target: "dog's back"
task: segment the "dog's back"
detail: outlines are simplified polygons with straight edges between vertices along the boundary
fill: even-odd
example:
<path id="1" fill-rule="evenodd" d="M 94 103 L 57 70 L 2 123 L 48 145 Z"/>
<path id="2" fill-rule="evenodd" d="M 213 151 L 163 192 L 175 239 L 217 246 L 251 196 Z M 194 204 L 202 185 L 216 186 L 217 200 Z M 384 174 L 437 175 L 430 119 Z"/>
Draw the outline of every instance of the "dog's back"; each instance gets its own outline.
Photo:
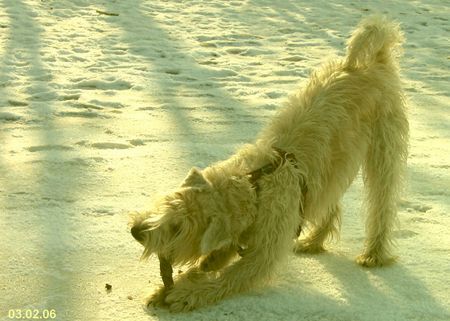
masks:
<path id="1" fill-rule="evenodd" d="M 374 120 L 391 112 L 403 112 L 404 102 L 396 59 L 403 37 L 398 25 L 382 17 L 375 16 L 362 21 L 348 42 L 347 56 L 343 60 L 331 61 L 312 73 L 306 85 L 290 98 L 286 105 L 260 135 L 263 141 L 271 141 L 273 145 L 295 153 L 298 158 L 303 159 L 306 168 L 317 168 L 318 172 L 309 174 L 322 176 L 322 180 L 318 177 L 312 179 L 322 190 L 328 171 L 334 172 L 339 161 L 360 163 L 365 156 L 365 145 L 369 143 Z M 332 155 L 338 156 L 349 150 L 353 150 L 354 155 L 349 159 L 333 159 Z M 346 177 L 354 177 L 345 169 L 342 175 Z"/>
<path id="2" fill-rule="evenodd" d="M 363 165 L 365 184 L 368 188 L 367 202 L 369 215 L 368 225 L 372 226 L 371 241 L 374 245 L 369 247 L 368 259 L 376 262 L 361 262 L 361 264 L 382 264 L 389 255 L 387 236 L 380 240 L 382 233 L 389 235 L 396 212 L 395 205 L 400 187 L 402 173 L 407 154 L 408 124 L 406 117 L 404 98 L 401 87 L 397 57 L 400 51 L 403 37 L 398 24 L 376 15 L 362 21 L 348 41 L 347 56 L 342 60 L 331 61 L 312 74 L 307 84 L 298 93 L 291 97 L 286 106 L 262 133 L 262 140 L 269 141 L 275 146 L 295 154 L 308 186 L 304 209 L 304 219 L 316 226 L 327 225 L 328 233 L 337 232 L 338 218 L 333 221 L 327 219 L 331 212 L 336 212 L 342 195 Z M 379 250 L 380 254 L 374 259 L 371 250 Z"/>

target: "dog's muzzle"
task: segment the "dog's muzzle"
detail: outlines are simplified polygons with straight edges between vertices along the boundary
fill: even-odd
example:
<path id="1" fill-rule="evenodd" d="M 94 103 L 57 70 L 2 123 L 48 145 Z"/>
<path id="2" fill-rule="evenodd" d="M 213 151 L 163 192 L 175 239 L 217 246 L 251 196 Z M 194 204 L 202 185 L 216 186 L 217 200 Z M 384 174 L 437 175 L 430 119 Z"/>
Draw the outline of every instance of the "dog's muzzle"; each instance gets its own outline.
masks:
<path id="1" fill-rule="evenodd" d="M 134 238 L 139 242 L 141 242 L 145 239 L 144 238 L 141 233 L 141 229 L 137 226 L 133 226 L 131 229 L 131 233 Z"/>
<path id="2" fill-rule="evenodd" d="M 166 259 L 163 255 L 158 255 L 158 257 L 160 265 L 160 275 L 162 279 L 165 288 L 168 289 L 172 288 L 174 284 L 173 277 L 173 269 L 170 260 Z M 141 228 L 138 226 L 133 226 L 131 229 L 131 233 L 134 238 L 139 242 L 141 243 L 144 241 L 144 237 L 141 232 Z"/>

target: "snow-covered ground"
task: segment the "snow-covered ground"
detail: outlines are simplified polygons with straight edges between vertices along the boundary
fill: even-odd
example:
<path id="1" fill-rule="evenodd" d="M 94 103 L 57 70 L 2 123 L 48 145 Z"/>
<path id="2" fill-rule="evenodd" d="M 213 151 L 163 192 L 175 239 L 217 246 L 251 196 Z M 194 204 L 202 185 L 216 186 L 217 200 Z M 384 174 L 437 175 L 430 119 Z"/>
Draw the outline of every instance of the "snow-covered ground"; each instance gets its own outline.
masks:
<path id="1" fill-rule="evenodd" d="M 400 1 L 250 0 L 246 1 L 66 0 L 1 0 L 0 9 L 0 319 L 4 320 L 27 309 L 56 310 L 56 320 L 285 320 L 450 320 L 450 217 L 450 85 L 450 3 L 442 0 Z M 400 209 L 400 227 L 395 233 L 398 245 L 399 263 L 383 269 L 363 269 L 352 261 L 361 249 L 364 234 L 361 204 L 361 179 L 355 182 L 344 199 L 345 215 L 341 241 L 330 245 L 330 252 L 317 256 L 291 256 L 284 272 L 274 284 L 188 314 L 172 315 L 165 311 L 145 311 L 142 307 L 143 298 L 161 283 L 156 259 L 140 263 L 141 246 L 131 238 L 127 224 L 129 211 L 146 209 L 152 195 L 176 186 L 191 166 L 203 166 L 228 157 L 241 143 L 252 141 L 258 131 L 310 71 L 328 57 L 342 54 L 348 34 L 361 18 L 375 12 L 385 13 L 401 22 L 407 39 L 402 63 L 404 86 L 409 98 L 411 136 L 407 191 Z M 107 283 L 113 286 L 110 292 L 104 288 Z"/>

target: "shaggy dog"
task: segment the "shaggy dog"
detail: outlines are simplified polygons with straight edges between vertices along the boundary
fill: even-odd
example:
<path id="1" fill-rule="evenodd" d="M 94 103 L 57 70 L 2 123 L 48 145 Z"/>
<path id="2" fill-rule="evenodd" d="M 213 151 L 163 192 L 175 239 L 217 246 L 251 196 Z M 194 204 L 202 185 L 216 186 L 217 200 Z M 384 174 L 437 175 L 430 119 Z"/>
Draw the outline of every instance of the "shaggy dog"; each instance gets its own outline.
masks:
<path id="1" fill-rule="evenodd" d="M 202 170 L 193 168 L 179 188 L 159 201 L 151 211 L 134 215 L 131 233 L 145 248 L 143 258 L 155 253 L 172 265 L 189 264 L 191 268 L 151 296 L 147 303 L 165 306 L 174 311 L 186 311 L 214 303 L 230 295 L 245 291 L 268 280 L 272 275 L 276 266 L 288 251 L 316 253 L 324 250 L 324 242 L 339 231 L 341 217 L 340 200 L 362 166 L 366 190 L 367 234 L 364 251 L 356 260 L 360 265 L 369 267 L 390 264 L 394 259 L 391 250 L 393 229 L 396 219 L 396 208 L 407 156 L 408 126 L 396 59 L 403 37 L 398 25 L 379 16 L 363 20 L 348 41 L 347 55 L 343 60 L 330 62 L 312 74 L 307 84 L 290 98 L 286 105 L 260 134 L 254 144 L 244 146 L 232 157 Z M 302 228 L 310 231 L 306 237 L 298 237 Z"/>

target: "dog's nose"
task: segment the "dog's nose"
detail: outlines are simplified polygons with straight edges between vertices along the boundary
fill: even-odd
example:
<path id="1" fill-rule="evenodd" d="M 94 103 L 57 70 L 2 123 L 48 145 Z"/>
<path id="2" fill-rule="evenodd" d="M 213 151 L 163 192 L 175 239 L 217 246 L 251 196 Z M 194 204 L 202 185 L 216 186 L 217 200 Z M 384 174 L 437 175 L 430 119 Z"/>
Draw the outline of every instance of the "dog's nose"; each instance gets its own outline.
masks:
<path id="1" fill-rule="evenodd" d="M 137 226 L 133 226 L 131 229 L 131 233 L 134 238 L 138 241 L 139 241 L 139 242 L 143 240 L 143 238 L 141 234 L 140 236 L 140 231 L 141 231 L 139 227 Z"/>

